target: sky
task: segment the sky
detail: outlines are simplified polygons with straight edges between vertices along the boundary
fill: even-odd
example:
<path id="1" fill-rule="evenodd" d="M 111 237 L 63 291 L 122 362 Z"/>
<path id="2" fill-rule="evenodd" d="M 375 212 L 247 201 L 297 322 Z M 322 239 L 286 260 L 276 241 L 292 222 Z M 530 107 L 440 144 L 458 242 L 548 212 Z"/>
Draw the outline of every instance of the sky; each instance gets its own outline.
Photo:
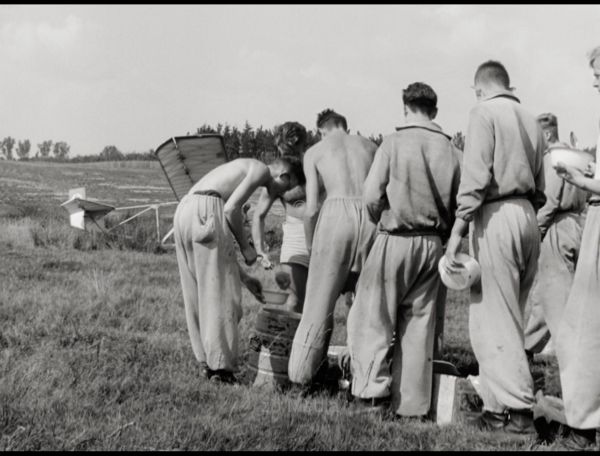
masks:
<path id="1" fill-rule="evenodd" d="M 247 120 L 254 127 L 269 128 L 292 119 L 313 130 L 318 112 L 329 107 L 346 116 L 350 130 L 364 135 L 387 134 L 403 123 L 402 90 L 413 81 L 431 84 L 438 96 L 438 122 L 449 135 L 467 129 L 468 113 L 477 101 L 471 88 L 476 67 L 488 59 L 500 60 L 508 70 L 515 93 L 531 113 L 553 112 L 558 116 L 560 139 L 568 140 L 569 131 L 574 131 L 582 147 L 595 145 L 599 129 L 600 97 L 594 88 L 586 53 L 599 44 L 600 5 L 130 5 L 0 5 L 0 136 L 31 140 L 33 153 L 43 140 L 66 141 L 71 147 L 71 155 L 99 154 L 106 145 L 114 145 L 124 152 L 146 152 L 173 136 L 184 135 L 205 123 L 214 126 L 219 122 L 242 127 Z"/>

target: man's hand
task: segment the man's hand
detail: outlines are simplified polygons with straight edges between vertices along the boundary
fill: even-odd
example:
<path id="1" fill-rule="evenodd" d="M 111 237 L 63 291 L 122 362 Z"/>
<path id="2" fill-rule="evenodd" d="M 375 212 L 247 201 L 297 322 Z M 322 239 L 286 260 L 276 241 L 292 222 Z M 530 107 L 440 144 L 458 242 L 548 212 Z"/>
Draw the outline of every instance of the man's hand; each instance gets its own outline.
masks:
<path id="1" fill-rule="evenodd" d="M 262 288 L 263 290 L 262 284 L 257 278 L 247 275 L 242 278 L 244 284 L 251 293 L 255 296 L 257 300 L 264 304 L 266 302 L 264 297 L 262 293 Z"/>
<path id="2" fill-rule="evenodd" d="M 581 180 L 583 178 L 585 178 L 584 172 L 577 168 L 572 166 L 567 165 L 559 161 L 554 167 L 558 176 L 570 183 L 577 186 L 580 186 Z"/>
<path id="3" fill-rule="evenodd" d="M 458 269 L 464 267 L 462 264 L 457 261 L 457 256 L 461 241 L 468 231 L 468 222 L 460 218 L 456 218 L 446 249 L 445 255 L 447 260 L 447 262 L 444 268 L 447 274 L 453 274 Z"/>
<path id="4" fill-rule="evenodd" d="M 263 253 L 259 255 L 260 257 L 260 263 L 263 268 L 267 270 L 271 269 L 273 268 L 273 264 L 270 259 L 267 253 Z"/>
<path id="5" fill-rule="evenodd" d="M 456 257 L 459 249 L 461 240 L 462 238 L 458 236 L 452 235 L 449 240 L 446 249 L 445 255 L 447 260 L 444 268 L 447 274 L 451 274 L 455 273 L 457 268 L 458 269 L 465 266 L 458 262 Z"/>

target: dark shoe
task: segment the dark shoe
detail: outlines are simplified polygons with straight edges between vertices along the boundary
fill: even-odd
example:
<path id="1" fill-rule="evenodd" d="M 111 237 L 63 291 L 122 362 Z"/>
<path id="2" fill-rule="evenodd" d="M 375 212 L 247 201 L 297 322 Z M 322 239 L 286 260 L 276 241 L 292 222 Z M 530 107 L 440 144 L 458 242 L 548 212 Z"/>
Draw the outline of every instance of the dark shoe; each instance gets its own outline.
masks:
<path id="1" fill-rule="evenodd" d="M 576 451 L 593 450 L 596 442 L 596 429 L 580 429 L 570 428 L 570 432 L 568 434 L 557 446 L 561 449 Z"/>
<path id="2" fill-rule="evenodd" d="M 485 410 L 475 418 L 467 421 L 467 425 L 468 424 L 477 428 L 483 431 L 499 431 L 503 430 L 506 424 L 508 419 L 507 414 L 503 413 L 497 413 Z"/>
<path id="3" fill-rule="evenodd" d="M 237 380 L 232 372 L 221 369 L 215 370 L 214 371 L 209 369 L 208 372 L 208 377 L 211 382 L 230 384 L 236 383 Z"/>
<path id="4" fill-rule="evenodd" d="M 509 409 L 508 414 L 508 419 L 504 429 L 505 432 L 517 434 L 536 434 L 536 429 L 534 425 L 533 411 L 529 409 L 516 410 L 514 409 Z"/>

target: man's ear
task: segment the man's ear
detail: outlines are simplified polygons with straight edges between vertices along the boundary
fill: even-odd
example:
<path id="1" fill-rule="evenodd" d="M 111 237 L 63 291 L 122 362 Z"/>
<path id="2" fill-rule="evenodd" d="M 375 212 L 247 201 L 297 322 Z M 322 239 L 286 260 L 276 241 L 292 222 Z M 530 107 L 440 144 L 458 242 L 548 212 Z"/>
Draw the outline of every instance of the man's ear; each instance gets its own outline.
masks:
<path id="1" fill-rule="evenodd" d="M 434 108 L 431 114 L 430 118 L 431 120 L 435 119 L 435 116 L 436 118 L 438 112 L 438 108 L 436 108 L 438 107 Z"/>
<path id="2" fill-rule="evenodd" d="M 288 183 L 291 179 L 291 177 L 289 172 L 287 171 L 282 171 L 279 176 L 282 179 L 286 179 L 287 177 Z"/>

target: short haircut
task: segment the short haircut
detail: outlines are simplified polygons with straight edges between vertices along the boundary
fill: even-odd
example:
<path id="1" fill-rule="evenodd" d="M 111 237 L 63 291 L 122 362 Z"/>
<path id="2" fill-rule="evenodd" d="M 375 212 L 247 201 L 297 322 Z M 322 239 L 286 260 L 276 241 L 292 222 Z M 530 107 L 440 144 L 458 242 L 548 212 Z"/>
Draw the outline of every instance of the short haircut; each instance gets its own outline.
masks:
<path id="1" fill-rule="evenodd" d="M 551 132 L 553 140 L 558 140 L 558 127 L 557 118 L 554 114 L 550 113 L 544 113 L 537 116 L 537 120 L 543 130 L 547 130 Z"/>
<path id="2" fill-rule="evenodd" d="M 303 170 L 302 160 L 298 157 L 290 155 L 284 155 L 276 159 L 270 164 L 274 165 L 278 165 L 284 168 L 290 175 L 294 175 L 297 179 L 300 185 L 305 185 L 306 179 Z"/>
<path id="3" fill-rule="evenodd" d="M 508 73 L 503 64 L 497 61 L 490 60 L 485 62 L 479 66 L 475 74 L 475 82 L 482 82 L 484 83 L 493 82 L 503 86 L 508 90 L 510 86 L 510 79 Z"/>
<path id="4" fill-rule="evenodd" d="M 289 121 L 280 125 L 275 128 L 275 144 L 281 155 L 293 155 L 298 156 L 306 149 L 307 135 L 307 130 L 302 124 L 293 121 Z"/>
<path id="5" fill-rule="evenodd" d="M 403 103 L 408 106 L 413 110 L 418 110 L 424 112 L 431 118 L 436 113 L 437 105 L 437 96 L 434 90 L 427 84 L 419 82 L 416 82 L 409 85 L 407 88 L 403 90 Z"/>
<path id="6" fill-rule="evenodd" d="M 317 119 L 316 125 L 319 129 L 331 126 L 341 126 L 345 130 L 347 130 L 347 122 L 344 116 L 337 113 L 331 109 L 326 109 L 318 114 Z"/>
<path id="7" fill-rule="evenodd" d="M 599 56 L 600 58 L 600 46 L 597 46 L 589 52 L 588 56 L 590 67 L 593 67 L 594 62 Z"/>

